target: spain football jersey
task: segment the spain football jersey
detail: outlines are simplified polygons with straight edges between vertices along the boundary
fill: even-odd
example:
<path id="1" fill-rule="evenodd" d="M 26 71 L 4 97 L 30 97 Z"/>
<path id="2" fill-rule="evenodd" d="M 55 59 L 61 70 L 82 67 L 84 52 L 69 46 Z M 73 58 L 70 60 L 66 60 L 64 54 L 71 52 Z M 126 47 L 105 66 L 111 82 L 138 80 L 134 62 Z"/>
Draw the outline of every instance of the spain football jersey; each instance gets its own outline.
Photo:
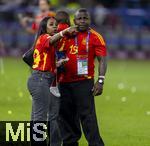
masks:
<path id="1" fill-rule="evenodd" d="M 74 37 L 67 40 L 64 49 L 66 51 L 66 55 L 69 59 L 69 60 L 65 65 L 65 71 L 62 79 L 61 82 L 70 82 L 77 81 L 81 80 L 94 78 L 94 61 L 96 56 L 105 56 L 107 55 L 105 42 L 102 36 L 94 30 L 93 29 L 89 29 L 89 31 L 85 32 L 78 32 L 75 38 Z M 82 65 L 81 64 L 84 66 L 83 70 L 83 74 L 84 72 L 86 73 L 82 75 L 82 68 L 78 68 Z M 89 35 L 89 39 L 87 40 L 88 35 Z M 78 43 L 76 45 L 76 39 Z M 88 46 L 88 52 L 87 49 L 87 44 Z M 80 74 L 81 71 L 81 76 Z M 87 69 L 86 67 L 87 65 Z"/>
<path id="2" fill-rule="evenodd" d="M 48 34 L 44 34 L 40 36 L 39 37 L 34 48 L 34 55 L 33 53 L 34 62 L 32 67 L 34 70 L 47 71 L 54 72 L 55 70 L 55 50 L 53 46 L 54 45 L 50 45 L 50 36 Z"/>

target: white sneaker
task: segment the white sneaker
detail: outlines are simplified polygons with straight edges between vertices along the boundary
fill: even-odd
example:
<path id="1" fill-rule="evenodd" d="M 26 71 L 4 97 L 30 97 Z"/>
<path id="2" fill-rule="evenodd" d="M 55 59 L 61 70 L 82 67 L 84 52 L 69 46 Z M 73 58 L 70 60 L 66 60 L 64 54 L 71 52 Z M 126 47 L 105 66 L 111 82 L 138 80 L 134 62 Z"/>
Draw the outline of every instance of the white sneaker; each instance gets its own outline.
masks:
<path id="1" fill-rule="evenodd" d="M 50 91 L 54 96 L 59 97 L 61 96 L 59 90 L 57 86 L 53 87 L 50 87 Z"/>

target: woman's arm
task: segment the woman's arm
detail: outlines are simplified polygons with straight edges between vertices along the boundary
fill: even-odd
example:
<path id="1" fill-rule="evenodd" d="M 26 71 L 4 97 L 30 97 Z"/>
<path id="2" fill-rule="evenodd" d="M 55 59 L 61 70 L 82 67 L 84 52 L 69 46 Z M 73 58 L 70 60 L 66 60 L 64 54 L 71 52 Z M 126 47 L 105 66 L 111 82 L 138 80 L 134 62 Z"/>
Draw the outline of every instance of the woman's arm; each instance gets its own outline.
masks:
<path id="1" fill-rule="evenodd" d="M 61 31 L 58 33 L 52 36 L 51 35 L 50 44 L 56 43 L 55 42 L 57 41 L 63 37 L 64 37 L 65 34 L 70 33 L 76 32 L 77 30 L 76 31 L 77 26 L 73 26 L 71 27 L 70 27 L 62 31 Z"/>

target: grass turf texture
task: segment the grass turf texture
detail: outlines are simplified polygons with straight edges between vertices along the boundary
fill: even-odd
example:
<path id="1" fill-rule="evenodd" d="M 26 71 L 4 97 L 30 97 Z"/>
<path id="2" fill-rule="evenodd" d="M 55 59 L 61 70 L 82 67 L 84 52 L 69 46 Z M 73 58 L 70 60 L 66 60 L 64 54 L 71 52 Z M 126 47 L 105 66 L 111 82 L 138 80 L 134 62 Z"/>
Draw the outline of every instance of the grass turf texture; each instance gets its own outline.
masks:
<path id="1" fill-rule="evenodd" d="M 123 61 L 116 60 L 108 62 L 108 69 L 106 78 L 105 83 L 103 96 L 95 97 L 97 115 L 98 121 L 100 128 L 101 134 L 105 142 L 106 146 L 150 146 L 150 89 L 149 85 L 150 81 L 150 61 Z M 30 74 L 30 72 L 26 64 L 23 63 L 21 59 L 5 58 L 4 61 L 4 74 L 0 74 L 0 121 L 9 120 L 26 120 L 26 121 L 30 119 L 31 99 L 26 86 L 27 79 Z M 87 146 L 86 140 L 83 136 L 80 142 L 80 146 Z"/>

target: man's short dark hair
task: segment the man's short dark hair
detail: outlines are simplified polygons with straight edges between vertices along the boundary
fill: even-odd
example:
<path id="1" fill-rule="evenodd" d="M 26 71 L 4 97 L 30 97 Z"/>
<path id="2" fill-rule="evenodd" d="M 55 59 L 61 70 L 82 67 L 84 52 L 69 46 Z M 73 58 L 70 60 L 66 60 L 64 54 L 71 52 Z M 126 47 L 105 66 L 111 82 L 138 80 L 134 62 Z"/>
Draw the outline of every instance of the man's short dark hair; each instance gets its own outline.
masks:
<path id="1" fill-rule="evenodd" d="M 76 11 L 78 12 L 83 12 L 88 13 L 88 10 L 85 8 L 81 8 Z"/>
<path id="2" fill-rule="evenodd" d="M 85 8 L 81 8 L 76 11 L 74 16 L 76 17 L 77 14 L 83 12 L 84 13 L 88 13 L 86 14 L 90 15 L 87 9 Z"/>

